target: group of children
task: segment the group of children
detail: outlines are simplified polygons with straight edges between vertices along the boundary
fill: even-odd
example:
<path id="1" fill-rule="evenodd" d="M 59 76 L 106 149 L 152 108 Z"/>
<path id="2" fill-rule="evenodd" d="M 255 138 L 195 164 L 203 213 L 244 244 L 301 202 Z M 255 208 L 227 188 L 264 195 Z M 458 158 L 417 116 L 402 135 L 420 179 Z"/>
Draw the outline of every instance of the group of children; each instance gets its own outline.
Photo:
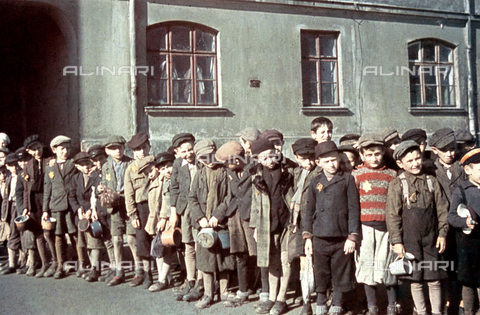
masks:
<path id="1" fill-rule="evenodd" d="M 69 159 L 71 139 L 65 136 L 57 136 L 50 142 L 53 158 L 45 158 L 44 147 L 36 135 L 26 138 L 23 147 L 8 155 L 7 142 L 0 139 L 0 152 L 6 153 L 2 175 L 2 221 L 9 223 L 8 260 L 1 274 L 24 273 L 28 276 L 64 278 L 67 258 L 66 234 L 74 250 L 69 259 L 78 261 L 76 275 L 88 281 L 105 281 L 110 287 L 124 283 L 128 263 L 123 250 L 124 236 L 133 256 L 135 275 L 129 286 L 142 286 L 153 293 L 171 286 L 170 267 L 180 265 L 185 274 L 185 282 L 171 289 L 176 300 L 195 301 L 198 309 L 210 307 L 216 294 L 227 308 L 244 304 L 255 291 L 260 279 L 259 300 L 253 305 L 257 314 L 285 314 L 288 287 L 297 288 L 306 257 L 313 257 L 314 287 L 317 295 L 315 314 L 343 314 L 345 294 L 363 285 L 370 315 L 380 314 L 377 290 L 385 288 L 388 301 L 386 314 L 399 314 L 399 282 L 409 283 L 415 311 L 418 315 L 443 313 L 456 314 L 461 304 L 467 315 L 473 315 L 476 289 L 480 287 L 480 233 L 476 227 L 480 214 L 480 149 L 474 149 L 475 139 L 467 132 L 443 128 L 433 133 L 429 142 L 433 154 L 428 157 L 426 131 L 419 129 L 408 130 L 401 137 L 396 130 L 386 128 L 383 132 L 342 136 L 338 147 L 332 140 L 333 123 L 325 117 L 318 117 L 311 122 L 311 137 L 298 139 L 292 146 L 296 163 L 283 154 L 284 138 L 281 132 L 271 128 L 261 132 L 249 126 L 237 134 L 238 141 L 230 141 L 219 147 L 210 139 L 197 140 L 191 133 L 175 135 L 168 150 L 152 157 L 148 134 L 135 134 L 128 142 L 122 136 L 109 136 L 102 145 L 95 145 Z M 162 233 L 181 228 L 181 244 L 176 247 L 155 244 Z M 412 272 L 394 277 L 388 264 L 406 257 L 414 264 Z M 102 276 L 100 252 L 105 249 L 111 266 Z M 301 314 L 312 314 L 309 292 L 305 292 Z M 29 217 L 27 228 L 20 232 L 14 219 L 21 215 Z M 84 228 L 84 222 L 99 222 L 102 230 L 100 234 Z M 232 294 L 230 277 L 234 271 L 237 275 L 239 289 Z M 42 224 L 52 218 L 56 220 L 55 230 L 43 229 Z M 158 279 L 154 281 L 151 268 L 153 260 L 157 265 Z M 461 204 L 471 213 L 466 217 L 456 210 Z M 133 159 L 125 155 L 125 145 L 133 152 Z M 424 285 L 428 287 L 429 304 L 425 300 Z M 37 270 L 36 253 L 41 258 L 41 267 Z"/>

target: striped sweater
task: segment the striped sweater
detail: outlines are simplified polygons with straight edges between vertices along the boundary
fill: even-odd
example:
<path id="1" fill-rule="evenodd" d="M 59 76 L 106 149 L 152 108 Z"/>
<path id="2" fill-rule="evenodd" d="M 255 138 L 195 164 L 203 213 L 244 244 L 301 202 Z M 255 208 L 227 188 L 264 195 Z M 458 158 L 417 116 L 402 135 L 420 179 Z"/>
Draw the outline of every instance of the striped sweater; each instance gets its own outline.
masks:
<path id="1" fill-rule="evenodd" d="M 361 221 L 364 222 L 378 221 L 385 222 L 385 210 L 389 183 L 397 176 L 396 171 L 389 169 L 384 166 L 380 168 L 374 169 L 365 164 L 352 172 L 356 182 L 357 189 L 359 190 L 361 210 Z"/>

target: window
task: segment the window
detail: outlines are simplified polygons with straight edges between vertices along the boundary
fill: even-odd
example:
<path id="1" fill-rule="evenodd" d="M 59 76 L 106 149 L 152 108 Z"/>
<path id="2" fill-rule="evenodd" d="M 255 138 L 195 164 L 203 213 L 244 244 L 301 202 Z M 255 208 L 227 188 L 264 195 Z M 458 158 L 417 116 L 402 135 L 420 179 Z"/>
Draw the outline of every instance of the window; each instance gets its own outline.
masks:
<path id="1" fill-rule="evenodd" d="M 160 24 L 147 29 L 147 60 L 149 68 L 154 70 L 149 72 L 148 81 L 148 102 L 150 106 L 218 106 L 217 93 L 217 55 L 216 32 L 198 25 L 182 23 L 170 23 L 166 24 Z"/>
<path id="2" fill-rule="evenodd" d="M 455 106 L 455 92 L 453 54 L 453 46 L 449 44 L 436 40 L 429 39 L 414 42 L 409 44 L 408 48 L 410 87 L 410 98 L 412 107 L 450 107 Z"/>
<path id="3" fill-rule="evenodd" d="M 302 74 L 303 102 L 304 106 L 315 106 L 319 105 L 334 106 L 339 105 L 338 94 L 338 70 L 337 43 L 338 33 L 312 32 L 306 31 L 301 33 Z"/>

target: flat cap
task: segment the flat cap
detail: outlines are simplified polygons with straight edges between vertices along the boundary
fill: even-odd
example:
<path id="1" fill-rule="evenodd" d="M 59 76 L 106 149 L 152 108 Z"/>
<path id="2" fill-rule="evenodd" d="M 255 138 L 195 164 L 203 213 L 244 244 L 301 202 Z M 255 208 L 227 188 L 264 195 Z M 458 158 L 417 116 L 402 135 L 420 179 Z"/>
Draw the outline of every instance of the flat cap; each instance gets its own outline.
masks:
<path id="1" fill-rule="evenodd" d="M 329 140 L 320 143 L 316 145 L 315 150 L 315 157 L 317 158 L 329 153 L 334 152 L 338 152 L 338 149 L 336 145 L 333 141 Z"/>
<path id="2" fill-rule="evenodd" d="M 90 163 L 90 157 L 88 153 L 83 151 L 76 154 L 73 159 L 74 164 L 89 163 Z"/>
<path id="3" fill-rule="evenodd" d="M 148 168 L 150 166 L 155 164 L 155 157 L 150 155 L 140 160 L 138 160 L 138 173 L 142 172 Z"/>
<path id="4" fill-rule="evenodd" d="M 264 138 L 270 140 L 270 141 L 279 140 L 283 140 L 283 134 L 277 130 L 273 129 L 265 129 L 259 136 L 260 138 Z"/>
<path id="5" fill-rule="evenodd" d="M 422 142 L 426 141 L 427 137 L 425 130 L 421 129 L 409 129 L 402 135 L 401 140 L 402 141 L 412 140 L 416 142 L 420 145 Z"/>
<path id="6" fill-rule="evenodd" d="M 216 152 L 215 156 L 217 160 L 222 162 L 229 161 L 234 161 L 235 158 L 243 158 L 245 153 L 243 148 L 241 144 L 236 141 L 230 141 L 221 146 Z"/>
<path id="7" fill-rule="evenodd" d="M 352 145 L 359 141 L 360 135 L 358 134 L 347 134 L 343 136 L 342 136 L 339 141 L 340 146 L 347 145 Z"/>
<path id="8" fill-rule="evenodd" d="M 475 148 L 466 153 L 462 158 L 460 162 L 463 166 L 468 165 L 472 163 L 477 164 L 475 163 L 480 163 L 480 148 Z"/>
<path id="9" fill-rule="evenodd" d="M 303 138 L 296 140 L 292 145 L 292 150 L 294 154 L 299 155 L 308 155 L 315 154 L 315 148 L 317 144 L 317 143 L 314 139 L 310 138 Z"/>
<path id="10" fill-rule="evenodd" d="M 380 134 L 383 139 L 384 142 L 386 143 L 394 139 L 399 136 L 397 130 L 393 128 L 387 128 L 383 130 L 382 130 Z"/>
<path id="11" fill-rule="evenodd" d="M 98 156 L 102 155 L 106 156 L 106 154 L 104 146 L 100 145 L 97 144 L 90 147 L 87 152 L 90 158 L 92 159 Z"/>
<path id="12" fill-rule="evenodd" d="M 24 147 L 28 149 L 32 146 L 36 144 L 41 144 L 40 140 L 39 139 L 39 135 L 38 137 L 37 133 L 26 138 L 23 143 Z"/>
<path id="13" fill-rule="evenodd" d="M 445 148 L 445 147 L 454 142 L 455 142 L 455 135 L 453 130 L 449 128 L 443 128 L 434 132 L 430 139 L 429 145 L 436 148 L 441 149 Z"/>
<path id="14" fill-rule="evenodd" d="M 175 160 L 175 156 L 173 153 L 166 151 L 167 152 L 162 152 L 156 155 L 155 158 L 155 165 L 158 165 L 163 164 L 168 162 L 172 162 Z"/>
<path id="15" fill-rule="evenodd" d="M 346 151 L 354 153 L 357 156 L 359 156 L 359 150 L 356 149 L 352 146 L 354 145 L 340 145 L 339 147 L 338 145 L 338 150 L 343 152 Z"/>
<path id="16" fill-rule="evenodd" d="M 369 133 L 362 135 L 359 139 L 358 144 L 359 148 L 365 148 L 369 146 L 384 146 L 385 144 L 383 135 L 378 133 Z"/>
<path id="17" fill-rule="evenodd" d="M 126 141 L 123 136 L 113 135 L 111 136 L 110 136 L 105 140 L 103 144 L 105 148 L 108 148 L 112 146 L 124 146 L 126 142 Z"/>
<path id="18" fill-rule="evenodd" d="M 257 140 L 260 135 L 260 134 L 259 130 L 253 127 L 248 127 L 235 134 L 235 136 L 240 137 L 250 142 Z"/>
<path id="19" fill-rule="evenodd" d="M 393 158 L 396 160 L 398 160 L 402 158 L 405 154 L 415 149 L 419 150 L 419 144 L 412 140 L 408 140 L 400 143 L 395 150 L 393 154 Z"/>
<path id="20" fill-rule="evenodd" d="M 0 133 L 0 142 L 5 142 L 7 146 L 8 145 L 10 144 L 10 140 L 9 136 L 5 133 L 1 132 L 3 133 Z"/>
<path id="21" fill-rule="evenodd" d="M 147 142 L 149 138 L 147 134 L 142 132 L 139 132 L 130 139 L 131 140 L 127 142 L 127 146 L 131 149 L 134 150 L 142 145 Z"/>
<path id="22" fill-rule="evenodd" d="M 190 142 L 194 143 L 195 141 L 195 137 L 190 133 L 182 133 L 175 135 L 172 139 L 172 145 L 174 148 L 178 148 L 182 143 L 186 142 Z"/>
<path id="23" fill-rule="evenodd" d="M 21 147 L 15 151 L 15 155 L 17 159 L 17 160 L 22 161 L 28 160 L 32 158 L 32 156 L 27 152 L 25 147 Z"/>
<path id="24" fill-rule="evenodd" d="M 473 135 L 467 130 L 456 130 L 454 134 L 455 134 L 455 139 L 457 143 L 462 143 L 475 142 L 475 139 Z"/>
<path id="25" fill-rule="evenodd" d="M 60 135 L 61 136 L 56 136 L 50 143 L 50 147 L 53 148 L 60 145 L 65 144 L 70 144 L 72 139 L 66 136 Z"/>
<path id="26" fill-rule="evenodd" d="M 265 138 L 258 138 L 258 139 L 252 142 L 250 148 L 252 154 L 257 155 L 264 151 L 271 150 L 275 150 L 275 148 L 272 142 L 269 140 Z"/>
<path id="27" fill-rule="evenodd" d="M 198 158 L 198 156 L 199 156 L 213 153 L 216 149 L 216 145 L 215 142 L 209 139 L 203 139 L 196 143 L 194 147 L 194 151 Z"/>
<path id="28" fill-rule="evenodd" d="M 18 160 L 15 154 L 16 153 L 11 153 L 7 155 L 5 159 L 5 164 L 14 164 L 18 162 Z"/>

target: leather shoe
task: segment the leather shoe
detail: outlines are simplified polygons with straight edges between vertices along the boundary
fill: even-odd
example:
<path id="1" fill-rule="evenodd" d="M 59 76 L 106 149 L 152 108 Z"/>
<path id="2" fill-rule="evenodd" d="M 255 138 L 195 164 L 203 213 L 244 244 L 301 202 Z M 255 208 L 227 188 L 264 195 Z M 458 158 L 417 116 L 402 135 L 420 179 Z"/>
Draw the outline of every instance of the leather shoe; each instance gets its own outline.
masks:
<path id="1" fill-rule="evenodd" d="M 44 275 L 48 269 L 47 266 L 43 266 L 40 270 L 36 275 L 35 277 L 38 278 L 44 277 Z"/>
<path id="2" fill-rule="evenodd" d="M 99 276 L 99 272 L 96 270 L 91 270 L 84 279 L 88 282 L 94 282 L 98 281 Z"/>
<path id="3" fill-rule="evenodd" d="M 28 266 L 24 265 L 26 266 L 23 266 L 23 267 L 16 270 L 16 273 L 19 274 L 26 274 L 28 270 Z"/>
<path id="4" fill-rule="evenodd" d="M 181 289 L 175 292 L 174 290 L 174 296 L 177 301 L 181 301 L 182 300 L 184 295 L 188 294 L 194 287 L 195 286 L 195 282 L 194 280 L 190 281 L 186 280 L 186 282 L 179 288 Z"/>
<path id="5" fill-rule="evenodd" d="M 27 271 L 26 274 L 26 276 L 33 277 L 31 276 L 35 276 L 36 272 L 36 270 L 34 266 L 30 266 Z"/>
<path id="6" fill-rule="evenodd" d="M 203 280 L 198 280 L 193 289 L 187 294 L 182 297 L 182 300 L 187 302 L 196 301 L 200 299 L 204 294 L 204 285 Z"/>
<path id="7" fill-rule="evenodd" d="M 131 287 L 135 287 L 138 286 L 142 284 L 145 278 L 143 277 L 145 276 L 134 276 L 134 277 L 130 284 Z"/>
<path id="8" fill-rule="evenodd" d="M 149 287 L 153 284 L 153 280 L 152 273 L 150 271 L 145 274 L 145 276 L 144 280 L 142 284 L 142 285 L 144 289 L 149 289 Z"/>
<path id="9" fill-rule="evenodd" d="M 256 313 L 259 314 L 269 314 L 270 310 L 271 310 L 275 303 L 273 301 L 269 300 L 265 302 L 264 302 L 257 307 L 256 309 Z"/>
<path id="10" fill-rule="evenodd" d="M 195 306 L 199 309 L 204 309 L 210 307 L 213 301 L 212 302 L 212 298 L 206 295 L 204 295 L 201 300 L 196 303 Z"/>
<path id="11" fill-rule="evenodd" d="M 158 292 L 162 290 L 166 287 L 166 283 L 162 282 L 157 282 L 153 284 L 147 289 L 151 292 Z"/>
<path id="12" fill-rule="evenodd" d="M 11 274 L 16 272 L 16 268 L 14 267 L 8 267 L 8 268 L 3 270 L 1 273 L 4 275 L 6 275 Z"/>
<path id="13" fill-rule="evenodd" d="M 109 269 L 107 273 L 103 276 L 100 276 L 98 280 L 98 281 L 103 282 L 109 282 L 114 278 L 116 274 L 116 270 L 114 269 Z"/>
<path id="14" fill-rule="evenodd" d="M 281 301 L 276 301 L 272 308 L 271 309 L 269 314 L 272 315 L 280 315 L 284 313 L 285 313 L 286 309 L 286 303 Z"/>
<path id="15" fill-rule="evenodd" d="M 304 304 L 301 311 L 300 315 L 313 315 L 313 311 L 310 303 L 308 302 Z"/>
<path id="16" fill-rule="evenodd" d="M 123 275 L 121 276 L 115 276 L 109 283 L 108 281 L 108 286 L 113 286 L 120 285 L 120 284 L 125 282 L 125 276 Z"/>
<path id="17" fill-rule="evenodd" d="M 65 277 L 65 273 L 62 269 L 58 270 L 57 268 L 57 270 L 54 275 L 53 274 L 54 279 L 60 279 L 64 277 Z"/>

